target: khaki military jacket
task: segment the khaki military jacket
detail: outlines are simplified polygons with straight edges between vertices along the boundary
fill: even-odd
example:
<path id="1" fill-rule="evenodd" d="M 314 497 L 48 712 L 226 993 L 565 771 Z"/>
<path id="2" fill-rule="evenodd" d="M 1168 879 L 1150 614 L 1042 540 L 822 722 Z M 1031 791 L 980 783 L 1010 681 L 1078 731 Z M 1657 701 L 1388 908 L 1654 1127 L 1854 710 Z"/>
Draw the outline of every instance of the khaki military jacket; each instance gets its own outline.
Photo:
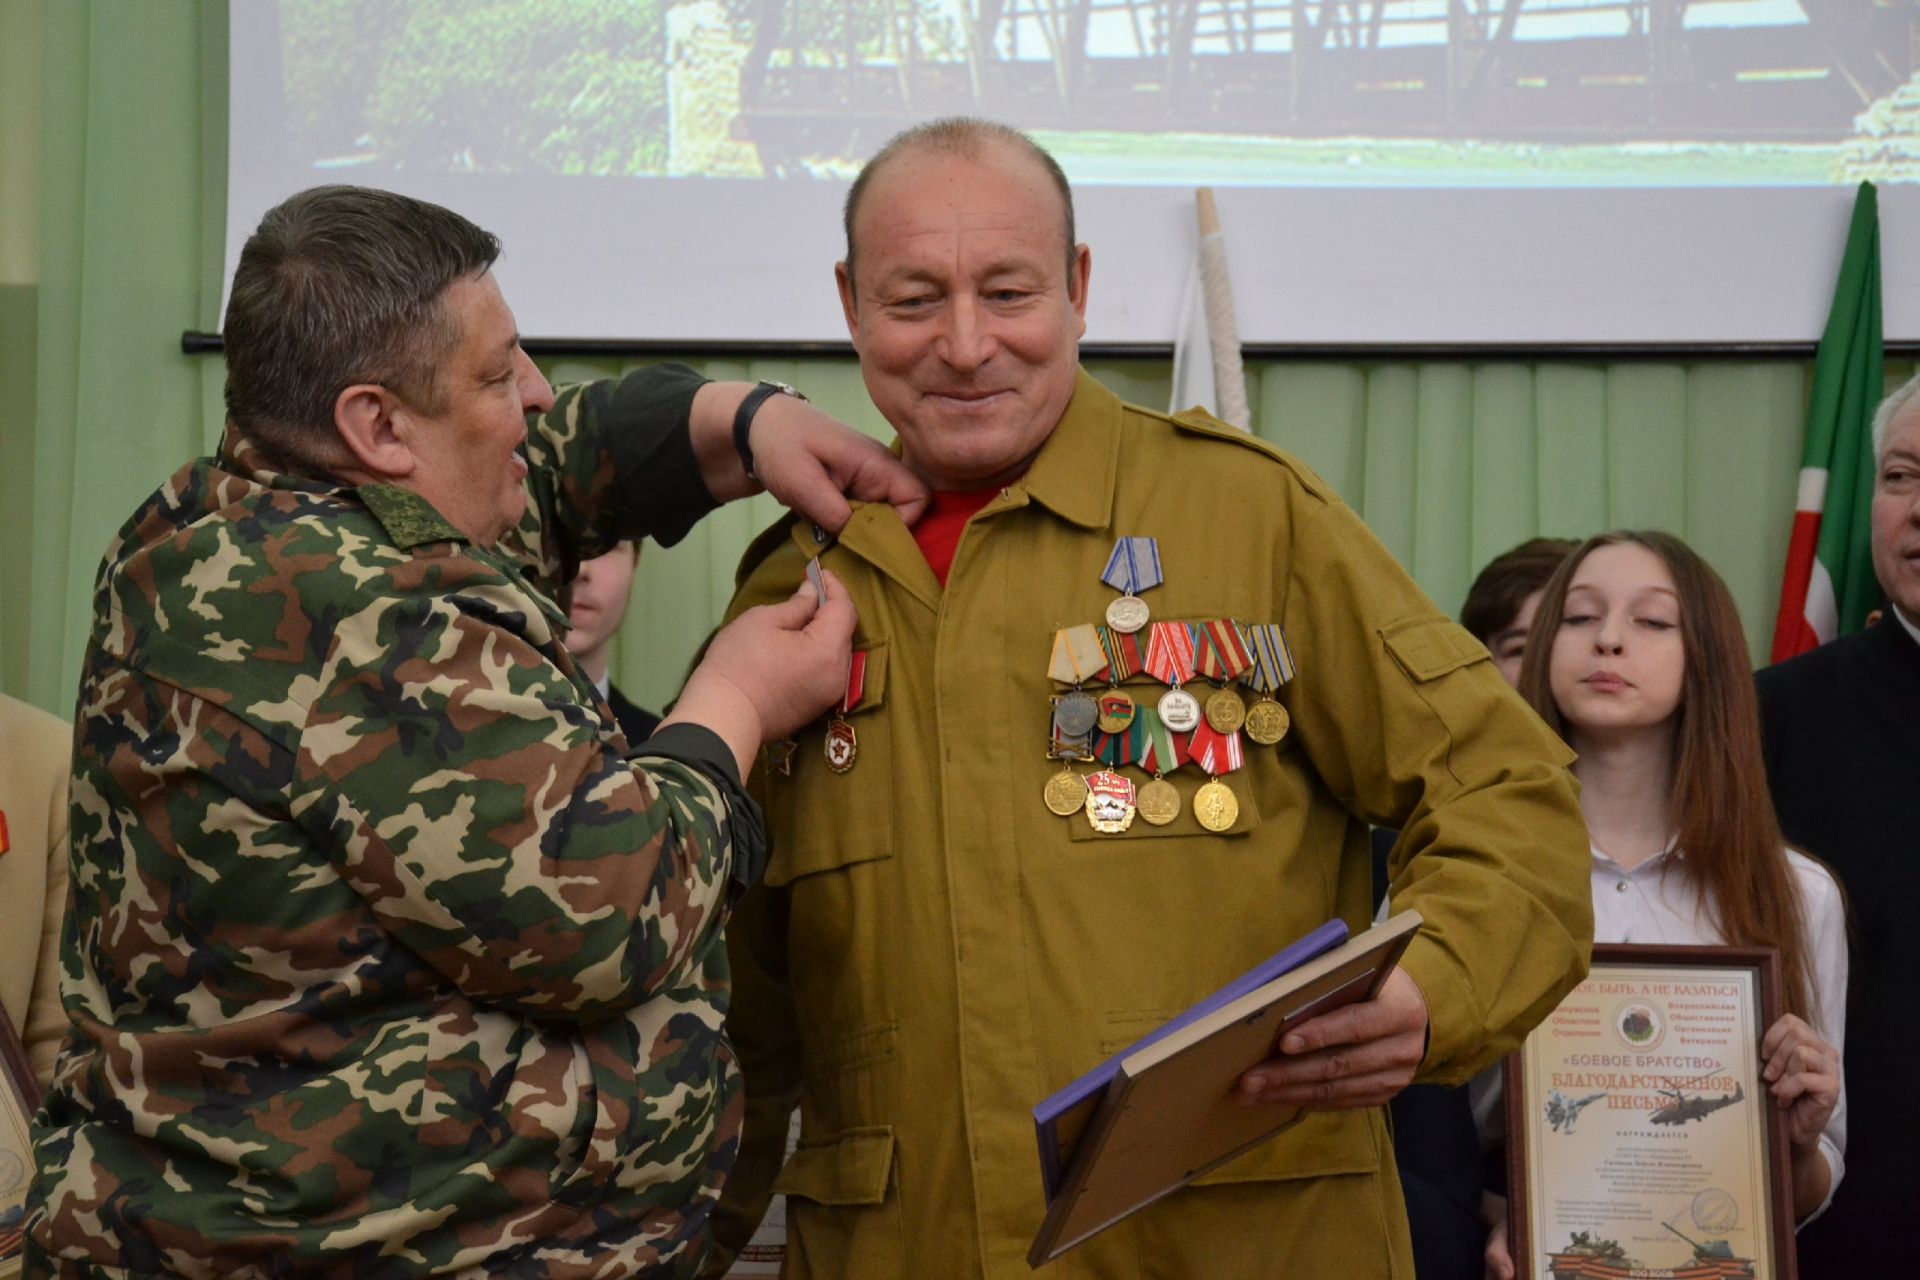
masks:
<path id="1" fill-rule="evenodd" d="M 737 1246 L 773 1191 L 788 1195 L 789 1275 L 836 1277 L 1019 1277 L 1044 1209 L 1030 1108 L 1080 1073 L 1331 916 L 1359 929 L 1369 921 L 1368 823 L 1402 828 L 1392 867 L 1395 905 L 1419 908 L 1428 922 L 1404 958 L 1431 1011 L 1424 1079 L 1458 1083 L 1512 1048 L 1584 973 L 1591 935 L 1586 840 L 1566 749 L 1501 681 L 1482 646 L 1437 611 L 1347 507 L 1299 462 L 1204 416 L 1170 418 L 1126 405 L 1083 374 L 1068 411 L 1027 472 L 970 521 L 943 592 L 906 528 L 887 506 L 862 506 L 836 542 L 802 522 L 778 528 L 752 551 L 735 608 L 784 598 L 816 556 L 848 584 L 861 616 L 855 645 L 868 654 L 853 768 L 832 772 L 819 724 L 801 734 L 789 773 L 762 777 L 772 848 L 768 874 L 730 926 L 736 983 L 730 1027 L 748 1079 L 744 1152 L 722 1204 L 721 1243 Z M 1098 620 L 1116 594 L 1100 577 L 1118 536 L 1157 537 L 1166 581 L 1144 596 L 1157 619 L 1283 623 L 1298 671 L 1281 695 L 1293 729 L 1228 777 L 1240 814 L 1229 834 L 1209 834 L 1186 808 L 1173 823 L 1106 835 L 1048 810 L 1049 657 L 1056 628 Z M 1411 1275 L 1405 1225 L 1383 1110 L 1319 1114 L 1047 1267 L 1057 1277 Z M 799 1150 L 781 1164 L 788 1113 L 799 1103 Z M 1203 779 L 1191 766 L 1174 777 L 1185 803 Z"/>

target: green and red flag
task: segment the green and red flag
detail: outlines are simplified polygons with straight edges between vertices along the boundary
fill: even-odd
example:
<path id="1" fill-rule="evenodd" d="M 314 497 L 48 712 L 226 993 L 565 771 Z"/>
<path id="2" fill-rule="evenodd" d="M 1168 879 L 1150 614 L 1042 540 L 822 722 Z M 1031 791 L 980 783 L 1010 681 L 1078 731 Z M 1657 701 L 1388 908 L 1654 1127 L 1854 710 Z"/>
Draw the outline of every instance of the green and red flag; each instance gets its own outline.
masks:
<path id="1" fill-rule="evenodd" d="M 1871 561 L 1869 516 L 1874 475 L 1870 421 L 1882 396 L 1884 381 L 1877 197 L 1872 183 L 1861 183 L 1828 321 L 1817 351 L 1798 496 L 1770 659 L 1776 663 L 1862 627 L 1881 596 Z"/>

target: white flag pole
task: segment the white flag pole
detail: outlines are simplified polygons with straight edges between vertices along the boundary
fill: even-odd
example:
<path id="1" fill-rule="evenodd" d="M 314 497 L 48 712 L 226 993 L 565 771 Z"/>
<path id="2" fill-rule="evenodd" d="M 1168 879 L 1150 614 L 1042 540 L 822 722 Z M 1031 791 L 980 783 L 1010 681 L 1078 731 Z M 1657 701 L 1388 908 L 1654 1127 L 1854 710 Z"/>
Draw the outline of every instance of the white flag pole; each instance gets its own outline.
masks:
<path id="1" fill-rule="evenodd" d="M 1195 189 L 1199 230 L 1199 268 L 1218 406 L 1215 412 L 1220 419 L 1248 431 L 1251 420 L 1246 394 L 1240 343 L 1222 233 L 1212 189 L 1204 187 Z"/>

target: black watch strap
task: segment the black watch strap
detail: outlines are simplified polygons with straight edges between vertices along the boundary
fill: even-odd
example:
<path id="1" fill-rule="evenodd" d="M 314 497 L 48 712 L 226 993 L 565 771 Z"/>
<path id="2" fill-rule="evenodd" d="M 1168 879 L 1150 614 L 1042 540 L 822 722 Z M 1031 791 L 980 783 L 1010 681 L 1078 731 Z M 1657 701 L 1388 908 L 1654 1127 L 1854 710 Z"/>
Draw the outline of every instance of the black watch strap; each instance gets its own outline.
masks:
<path id="1" fill-rule="evenodd" d="M 760 484 L 760 479 L 756 471 L 749 439 L 751 423 L 760 406 L 773 395 L 786 395 L 805 400 L 805 396 L 791 385 L 773 380 L 762 380 L 745 395 L 737 408 L 733 424 L 733 442 L 749 480 Z"/>

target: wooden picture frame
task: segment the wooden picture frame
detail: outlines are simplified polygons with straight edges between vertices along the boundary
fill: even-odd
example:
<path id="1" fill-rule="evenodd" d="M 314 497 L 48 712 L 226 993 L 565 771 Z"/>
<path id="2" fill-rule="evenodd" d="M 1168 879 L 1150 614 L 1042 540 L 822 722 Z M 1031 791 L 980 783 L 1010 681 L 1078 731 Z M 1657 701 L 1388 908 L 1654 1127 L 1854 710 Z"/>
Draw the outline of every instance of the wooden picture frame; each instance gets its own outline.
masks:
<path id="1" fill-rule="evenodd" d="M 1510 1246 L 1519 1280 L 1612 1280 L 1616 1277 L 1672 1276 L 1677 1280 L 1798 1280 L 1786 1115 L 1773 1101 L 1761 1073 L 1760 1039 L 1782 1012 L 1780 958 L 1773 948 L 1602 944 L 1595 946 L 1589 975 L 1505 1062 Z"/>

